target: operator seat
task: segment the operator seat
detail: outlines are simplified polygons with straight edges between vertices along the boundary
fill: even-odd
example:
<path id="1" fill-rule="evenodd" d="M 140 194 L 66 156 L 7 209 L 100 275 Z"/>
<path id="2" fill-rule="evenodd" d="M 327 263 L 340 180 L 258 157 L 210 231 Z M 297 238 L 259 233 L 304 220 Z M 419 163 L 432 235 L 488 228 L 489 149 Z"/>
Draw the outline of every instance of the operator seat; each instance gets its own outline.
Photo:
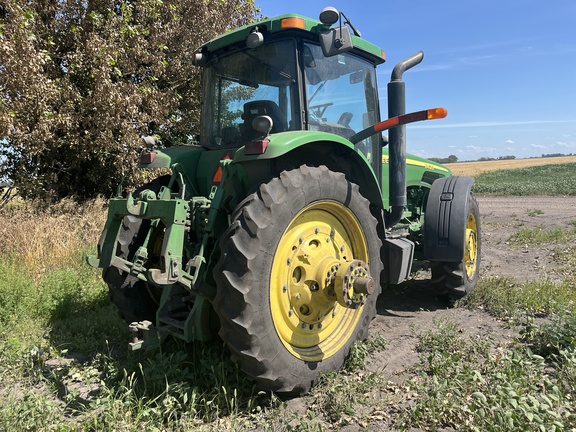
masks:
<path id="1" fill-rule="evenodd" d="M 286 117 L 275 102 L 270 100 L 257 100 L 255 101 L 251 101 L 244 104 L 242 118 L 245 121 L 240 126 L 241 136 L 247 141 L 255 139 L 262 135 L 261 133 L 253 129 L 252 122 L 256 117 L 264 115 L 270 116 L 274 124 L 270 133 L 276 133 L 286 131 L 287 127 Z"/>

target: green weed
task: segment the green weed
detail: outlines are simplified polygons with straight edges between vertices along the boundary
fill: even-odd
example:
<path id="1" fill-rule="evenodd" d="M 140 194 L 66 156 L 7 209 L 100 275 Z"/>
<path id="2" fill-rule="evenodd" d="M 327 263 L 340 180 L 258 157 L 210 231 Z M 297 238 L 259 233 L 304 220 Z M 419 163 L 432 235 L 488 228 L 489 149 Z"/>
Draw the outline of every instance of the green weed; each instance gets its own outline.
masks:
<path id="1" fill-rule="evenodd" d="M 536 353 L 545 357 L 549 357 L 553 355 L 558 355 L 561 351 L 566 350 L 576 351 L 576 311 L 561 312 L 552 316 L 550 320 L 539 326 L 535 325 L 533 320 L 528 320 L 522 333 L 522 340 Z"/>
<path id="2" fill-rule="evenodd" d="M 556 263 L 560 266 L 561 271 L 567 281 L 574 281 L 576 274 L 576 245 L 571 244 L 566 246 L 558 246 L 553 249 L 551 255 Z"/>
<path id="3" fill-rule="evenodd" d="M 536 216 L 544 214 L 544 212 L 543 211 L 539 209 L 534 209 L 536 210 L 530 210 L 527 212 L 528 216 L 532 217 L 536 217 Z"/>
<path id="4" fill-rule="evenodd" d="M 547 315 L 568 309 L 573 308 L 576 301 L 576 292 L 570 280 L 557 284 L 548 280 L 538 280 L 522 283 L 506 278 L 488 278 L 480 281 L 474 291 L 460 301 L 460 305 L 472 308 L 481 308 L 500 318 L 511 319 L 521 319 L 527 315 L 535 316 L 542 315 Z"/>
<path id="5" fill-rule="evenodd" d="M 573 370 L 572 361 L 574 357 L 567 354 L 567 358 L 559 358 L 554 367 L 558 373 L 553 373 L 545 359 L 519 344 L 503 349 L 491 343 L 464 339 L 454 331 L 454 325 L 445 321 L 437 323 L 434 329 L 422 333 L 420 342 L 421 360 L 425 369 L 420 376 L 410 381 L 411 390 L 418 394 L 416 401 L 409 407 L 404 409 L 396 425 L 401 428 L 420 428 L 433 430 L 447 428 L 464 431 L 503 430 L 541 430 L 564 431 L 576 426 L 576 417 L 570 393 L 566 392 L 566 382 Z M 430 356 L 443 359 L 439 368 L 428 368 Z"/>
<path id="6" fill-rule="evenodd" d="M 556 227 L 548 228 L 543 225 L 532 228 L 524 228 L 513 234 L 508 240 L 512 245 L 521 246 L 531 246 L 549 243 L 552 243 L 564 241 L 569 241 L 576 238 L 576 230 L 572 229 L 566 230 L 561 227 Z"/>
<path id="7" fill-rule="evenodd" d="M 375 352 L 383 351 L 387 345 L 386 339 L 381 335 L 375 335 L 370 337 L 365 341 L 358 341 L 353 345 L 345 364 L 344 369 L 350 371 L 365 369 L 365 363 L 368 356 Z"/>

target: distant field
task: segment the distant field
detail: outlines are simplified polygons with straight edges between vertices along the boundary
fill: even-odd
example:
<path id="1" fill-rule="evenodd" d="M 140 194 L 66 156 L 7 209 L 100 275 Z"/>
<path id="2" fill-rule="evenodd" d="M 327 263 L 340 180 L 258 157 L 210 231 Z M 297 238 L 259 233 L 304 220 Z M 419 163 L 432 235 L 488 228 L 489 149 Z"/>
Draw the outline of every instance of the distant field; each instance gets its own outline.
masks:
<path id="1" fill-rule="evenodd" d="M 500 170 L 511 169 L 515 169 L 538 166 L 557 164 L 561 164 L 576 163 L 576 156 L 565 156 L 561 157 L 539 158 L 490 161 L 460 162 L 458 163 L 446 164 L 452 171 L 454 175 L 476 176 L 483 173 Z"/>

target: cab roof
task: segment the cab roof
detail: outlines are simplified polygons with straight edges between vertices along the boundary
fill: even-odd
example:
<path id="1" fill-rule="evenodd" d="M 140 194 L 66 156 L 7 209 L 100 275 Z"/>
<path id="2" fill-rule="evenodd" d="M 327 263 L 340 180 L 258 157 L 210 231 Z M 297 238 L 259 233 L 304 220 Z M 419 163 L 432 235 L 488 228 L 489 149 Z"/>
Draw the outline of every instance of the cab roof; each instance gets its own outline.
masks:
<path id="1" fill-rule="evenodd" d="M 294 13 L 290 13 L 249 24 L 225 33 L 209 41 L 197 49 L 196 52 L 210 53 L 214 53 L 224 48 L 240 43 L 246 39 L 257 26 L 260 32 L 271 35 L 283 32 L 295 32 L 314 40 L 318 40 L 319 34 L 331 28 L 317 20 Z M 355 35 L 351 35 L 352 40 L 355 50 L 359 50 L 366 57 L 376 64 L 382 64 L 385 60 L 385 54 L 383 50 L 377 46 Z"/>

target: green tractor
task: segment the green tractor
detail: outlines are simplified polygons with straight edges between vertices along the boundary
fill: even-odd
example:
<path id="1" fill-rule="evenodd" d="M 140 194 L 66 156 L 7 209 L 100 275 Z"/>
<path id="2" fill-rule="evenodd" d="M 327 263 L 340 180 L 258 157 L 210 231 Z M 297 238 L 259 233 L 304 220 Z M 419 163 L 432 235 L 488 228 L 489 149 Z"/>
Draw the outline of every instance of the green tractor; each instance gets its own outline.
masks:
<path id="1" fill-rule="evenodd" d="M 375 67 L 385 61 L 384 51 L 363 39 L 344 14 L 328 6 L 316 20 L 291 13 L 233 30 L 201 46 L 194 54 L 194 64 L 202 68 L 202 102 L 200 144 L 159 149 L 155 139 L 146 137 L 148 148 L 140 157 L 141 168 L 169 168 L 172 174 L 159 177 L 127 196 L 110 199 L 108 219 L 98 245 L 98 256 L 87 257 L 90 265 L 101 268 L 112 300 L 133 332 L 132 349 L 157 347 L 168 336 L 188 341 L 206 341 L 219 335 L 242 370 L 262 388 L 284 394 L 298 394 L 308 391 L 324 372 L 341 368 L 354 342 L 366 338 L 382 287 L 401 283 L 409 277 L 414 259 L 430 261 L 433 288 L 440 294 L 461 298 L 476 286 L 480 262 L 480 223 L 478 206 L 471 192 L 473 178 L 452 176 L 449 168 L 405 152 L 406 123 L 446 117 L 443 107 L 406 114 L 404 72 L 423 60 L 420 52 L 395 65 L 388 88 L 388 119 L 381 121 Z"/>

